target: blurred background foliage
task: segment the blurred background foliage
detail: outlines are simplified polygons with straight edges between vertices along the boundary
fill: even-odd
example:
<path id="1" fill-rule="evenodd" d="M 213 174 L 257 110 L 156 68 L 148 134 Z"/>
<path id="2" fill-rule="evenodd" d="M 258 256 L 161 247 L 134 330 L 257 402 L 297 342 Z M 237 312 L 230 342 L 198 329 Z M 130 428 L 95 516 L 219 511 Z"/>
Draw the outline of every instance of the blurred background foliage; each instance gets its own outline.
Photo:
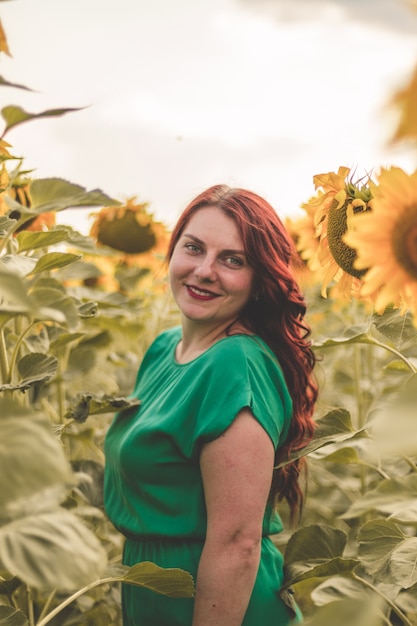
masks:
<path id="1" fill-rule="evenodd" d="M 119 581 L 148 586 L 159 592 L 177 596 L 193 594 L 193 584 L 186 572 L 160 570 L 150 563 L 128 569 L 120 565 L 122 539 L 105 518 L 102 501 L 103 439 L 114 412 L 137 402 L 129 397 L 143 353 L 157 334 L 180 320 L 167 289 L 164 257 L 169 236 L 166 227 L 154 219 L 148 204 L 133 198 L 114 200 L 98 189 L 88 190 L 63 178 L 35 179 L 5 138 L 15 126 L 41 118 L 77 113 L 72 109 L 54 109 L 32 114 L 13 104 L 2 109 L 4 128 L 0 143 L 0 549 L 0 622 L 8 626 L 87 625 L 121 624 Z M 285 555 L 287 598 L 294 593 L 309 626 L 417 625 L 417 432 L 414 426 L 417 401 L 417 176 L 392 167 L 359 179 L 343 164 L 335 171 L 313 176 L 314 194 L 302 204 L 306 216 L 286 223 L 300 254 L 293 267 L 306 293 L 320 388 L 315 437 L 303 452 L 309 459 L 308 494 L 301 527 L 292 529 L 284 505 L 281 510 L 288 529 L 275 540 Z M 417 141 L 417 69 L 407 85 L 390 99 L 399 116 L 391 141 Z M 72 207 L 96 210 L 89 237 L 55 221 L 56 213 Z M 0 54 L 10 54 L 6 34 L 0 23 Z M 0 76 L 0 86 L 28 89 Z"/>

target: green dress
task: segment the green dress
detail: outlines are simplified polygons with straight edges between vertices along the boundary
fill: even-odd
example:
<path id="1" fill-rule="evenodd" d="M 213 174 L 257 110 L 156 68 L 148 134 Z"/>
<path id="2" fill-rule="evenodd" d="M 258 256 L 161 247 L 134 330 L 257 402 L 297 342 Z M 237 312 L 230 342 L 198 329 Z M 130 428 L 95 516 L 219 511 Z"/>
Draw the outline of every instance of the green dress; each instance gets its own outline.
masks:
<path id="1" fill-rule="evenodd" d="M 257 336 L 235 335 L 221 339 L 193 361 L 180 365 L 175 359 L 175 349 L 181 338 L 181 328 L 176 327 L 161 334 L 149 348 L 140 367 L 133 395 L 142 401 L 139 407 L 116 415 L 106 437 L 105 447 L 106 461 L 104 488 L 105 507 L 109 518 L 126 538 L 123 561 L 127 566 L 143 561 L 151 561 L 162 567 L 178 567 L 190 572 L 195 580 L 206 531 L 206 512 L 199 458 L 202 445 L 217 438 L 231 423 L 243 407 L 249 407 L 276 447 L 285 440 L 291 419 L 292 405 L 280 366 L 272 352 Z M 285 626 L 294 623 L 286 606 L 278 595 L 283 578 L 283 557 L 268 536 L 282 531 L 282 523 L 277 513 L 267 506 L 264 518 L 260 568 L 242 626 Z M 188 626 L 192 625 L 193 599 L 174 599 L 130 585 L 124 585 L 122 592 L 124 626 Z"/>

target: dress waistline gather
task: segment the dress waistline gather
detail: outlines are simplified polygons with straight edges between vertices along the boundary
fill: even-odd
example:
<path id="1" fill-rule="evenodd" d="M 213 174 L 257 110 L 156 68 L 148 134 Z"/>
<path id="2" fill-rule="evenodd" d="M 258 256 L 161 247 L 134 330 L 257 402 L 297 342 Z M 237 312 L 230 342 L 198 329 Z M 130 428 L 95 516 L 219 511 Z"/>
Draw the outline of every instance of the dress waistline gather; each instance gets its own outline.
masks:
<path id="1" fill-rule="evenodd" d="M 118 529 L 121 533 L 126 539 L 131 541 L 146 542 L 156 542 L 158 541 L 165 542 L 165 541 L 173 543 L 194 542 L 205 542 L 205 536 L 193 536 L 187 535 L 181 536 L 175 535 L 147 534 L 133 533 L 127 530 L 123 529 Z M 271 534 L 262 534 L 262 539 L 266 538 L 270 538 Z"/>

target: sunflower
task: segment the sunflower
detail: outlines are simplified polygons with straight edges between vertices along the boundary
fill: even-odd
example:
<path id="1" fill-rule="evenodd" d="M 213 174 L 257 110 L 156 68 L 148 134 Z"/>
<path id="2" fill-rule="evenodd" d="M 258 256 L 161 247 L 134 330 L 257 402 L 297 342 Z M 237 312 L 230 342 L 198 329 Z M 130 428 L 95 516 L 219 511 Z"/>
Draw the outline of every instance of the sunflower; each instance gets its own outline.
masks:
<path id="1" fill-rule="evenodd" d="M 23 206 L 30 208 L 32 204 L 30 192 L 30 179 L 24 178 L 16 175 L 11 183 L 9 175 L 3 163 L 0 173 L 0 215 L 7 215 L 9 218 L 18 220 L 21 216 L 20 210 L 14 210 L 10 211 L 5 199 L 6 195 L 11 198 Z M 17 229 L 15 234 L 23 230 L 32 231 L 34 232 L 52 228 L 56 222 L 56 217 L 54 212 L 42 213 L 35 217 L 29 218 Z"/>
<path id="2" fill-rule="evenodd" d="M 337 296 L 349 299 L 353 296 L 358 296 L 362 277 L 367 268 L 360 270 L 354 266 L 356 252 L 343 239 L 344 233 L 355 225 L 358 217 L 370 209 L 371 192 L 368 183 L 360 185 L 361 181 L 354 183 L 349 179 L 350 169 L 346 167 L 340 167 L 337 173 L 331 172 L 314 176 L 313 180 L 318 193 L 302 206 L 313 221 L 315 235 L 318 240 L 315 244 L 315 251 L 309 244 L 307 239 L 299 241 L 298 248 L 313 270 L 320 268 L 322 275 L 322 296 L 327 298 L 327 289 L 331 282 L 337 283 Z"/>
<path id="3" fill-rule="evenodd" d="M 417 140 L 417 65 L 410 78 L 409 82 L 406 86 L 395 93 L 391 101 L 391 106 L 398 111 L 399 117 L 397 127 L 391 140 L 393 143 L 402 140 Z"/>
<path id="4" fill-rule="evenodd" d="M 166 226 L 161 222 L 154 221 L 152 226 L 156 239 L 156 243 L 149 251 L 138 254 L 125 254 L 122 263 L 127 268 L 139 267 L 144 269 L 148 272 L 141 281 L 141 288 L 151 288 L 154 292 L 161 293 L 165 293 L 167 285 L 166 281 L 167 277 L 167 269 L 166 258 L 170 237 L 170 233 Z"/>
<path id="5" fill-rule="evenodd" d="M 93 215 L 95 219 L 91 228 L 90 235 L 97 240 L 99 244 L 107 246 L 127 254 L 137 254 L 149 251 L 154 247 L 157 241 L 153 225 L 154 224 L 152 215 L 147 212 L 148 203 L 135 203 L 136 198 L 129 198 L 124 206 L 117 206 L 105 207 L 98 213 Z"/>
<path id="6" fill-rule="evenodd" d="M 140 276 L 140 285 L 142 289 L 150 287 L 154 290 L 165 291 L 166 285 L 166 272 L 165 259 L 168 248 L 170 234 L 165 224 L 154 220 L 152 215 L 148 210 L 148 203 L 137 203 L 134 197 L 127 200 L 124 206 L 105 207 L 99 213 L 91 215 L 95 218 L 90 231 L 90 235 L 97 240 L 98 244 L 105 245 L 121 253 L 121 256 L 113 256 L 107 260 L 112 268 L 113 276 L 121 278 L 124 273 L 135 275 L 135 268 L 144 272 Z"/>
<path id="7" fill-rule="evenodd" d="M 417 310 L 417 170 L 410 176 L 397 166 L 386 169 L 382 169 L 377 184 L 371 183 L 373 198 L 371 211 L 356 222 L 354 229 L 347 232 L 344 237 L 345 243 L 355 248 L 358 254 L 355 263 L 357 269 L 369 268 L 364 277 L 360 295 L 373 299 L 376 312 L 381 313 L 390 304 L 411 309 L 416 316 Z"/>

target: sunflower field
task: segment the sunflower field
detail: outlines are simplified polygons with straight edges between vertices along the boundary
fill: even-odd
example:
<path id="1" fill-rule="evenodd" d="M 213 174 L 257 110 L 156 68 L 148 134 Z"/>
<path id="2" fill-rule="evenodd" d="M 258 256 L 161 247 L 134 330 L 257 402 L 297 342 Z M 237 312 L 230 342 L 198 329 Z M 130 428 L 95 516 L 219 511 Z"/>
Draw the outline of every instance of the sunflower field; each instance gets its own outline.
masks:
<path id="1" fill-rule="evenodd" d="M 157 593 L 180 597 L 193 595 L 193 582 L 187 571 L 162 569 L 149 562 L 128 568 L 121 565 L 122 539 L 105 517 L 102 499 L 103 439 L 114 412 L 137 402 L 128 398 L 142 355 L 157 333 L 179 321 L 167 290 L 164 257 L 169 236 L 166 227 L 154 219 L 148 204 L 133 198 L 118 200 L 99 189 L 89 190 L 64 178 L 36 179 L 15 154 L 8 137 L 15 126 L 77 112 L 68 108 L 29 113 L 16 104 L 1 109 L 4 124 L 0 144 L 0 623 L 5 626 L 116 626 L 120 624 L 120 582 L 150 587 Z M 308 489 L 302 524 L 292 529 L 284 505 L 282 512 L 287 530 L 275 539 L 285 556 L 286 582 L 282 593 L 302 606 L 306 626 L 417 626 L 417 395 L 417 170 L 411 174 L 393 165 L 358 178 L 345 164 L 335 164 L 334 171 L 315 174 L 312 183 L 312 197 L 299 200 L 304 217 L 286 222 L 300 255 L 294 268 L 306 294 L 320 389 L 315 437 L 301 454 L 308 457 Z M 399 114 L 391 141 L 417 142 L 417 69 L 407 85 L 391 99 Z M 96 212 L 89 237 L 55 219 L 57 214 L 74 207 L 89 207 Z M 0 22 L 0 54 L 10 54 L 6 34 Z M 0 86 L 27 90 L 0 75 Z"/>

